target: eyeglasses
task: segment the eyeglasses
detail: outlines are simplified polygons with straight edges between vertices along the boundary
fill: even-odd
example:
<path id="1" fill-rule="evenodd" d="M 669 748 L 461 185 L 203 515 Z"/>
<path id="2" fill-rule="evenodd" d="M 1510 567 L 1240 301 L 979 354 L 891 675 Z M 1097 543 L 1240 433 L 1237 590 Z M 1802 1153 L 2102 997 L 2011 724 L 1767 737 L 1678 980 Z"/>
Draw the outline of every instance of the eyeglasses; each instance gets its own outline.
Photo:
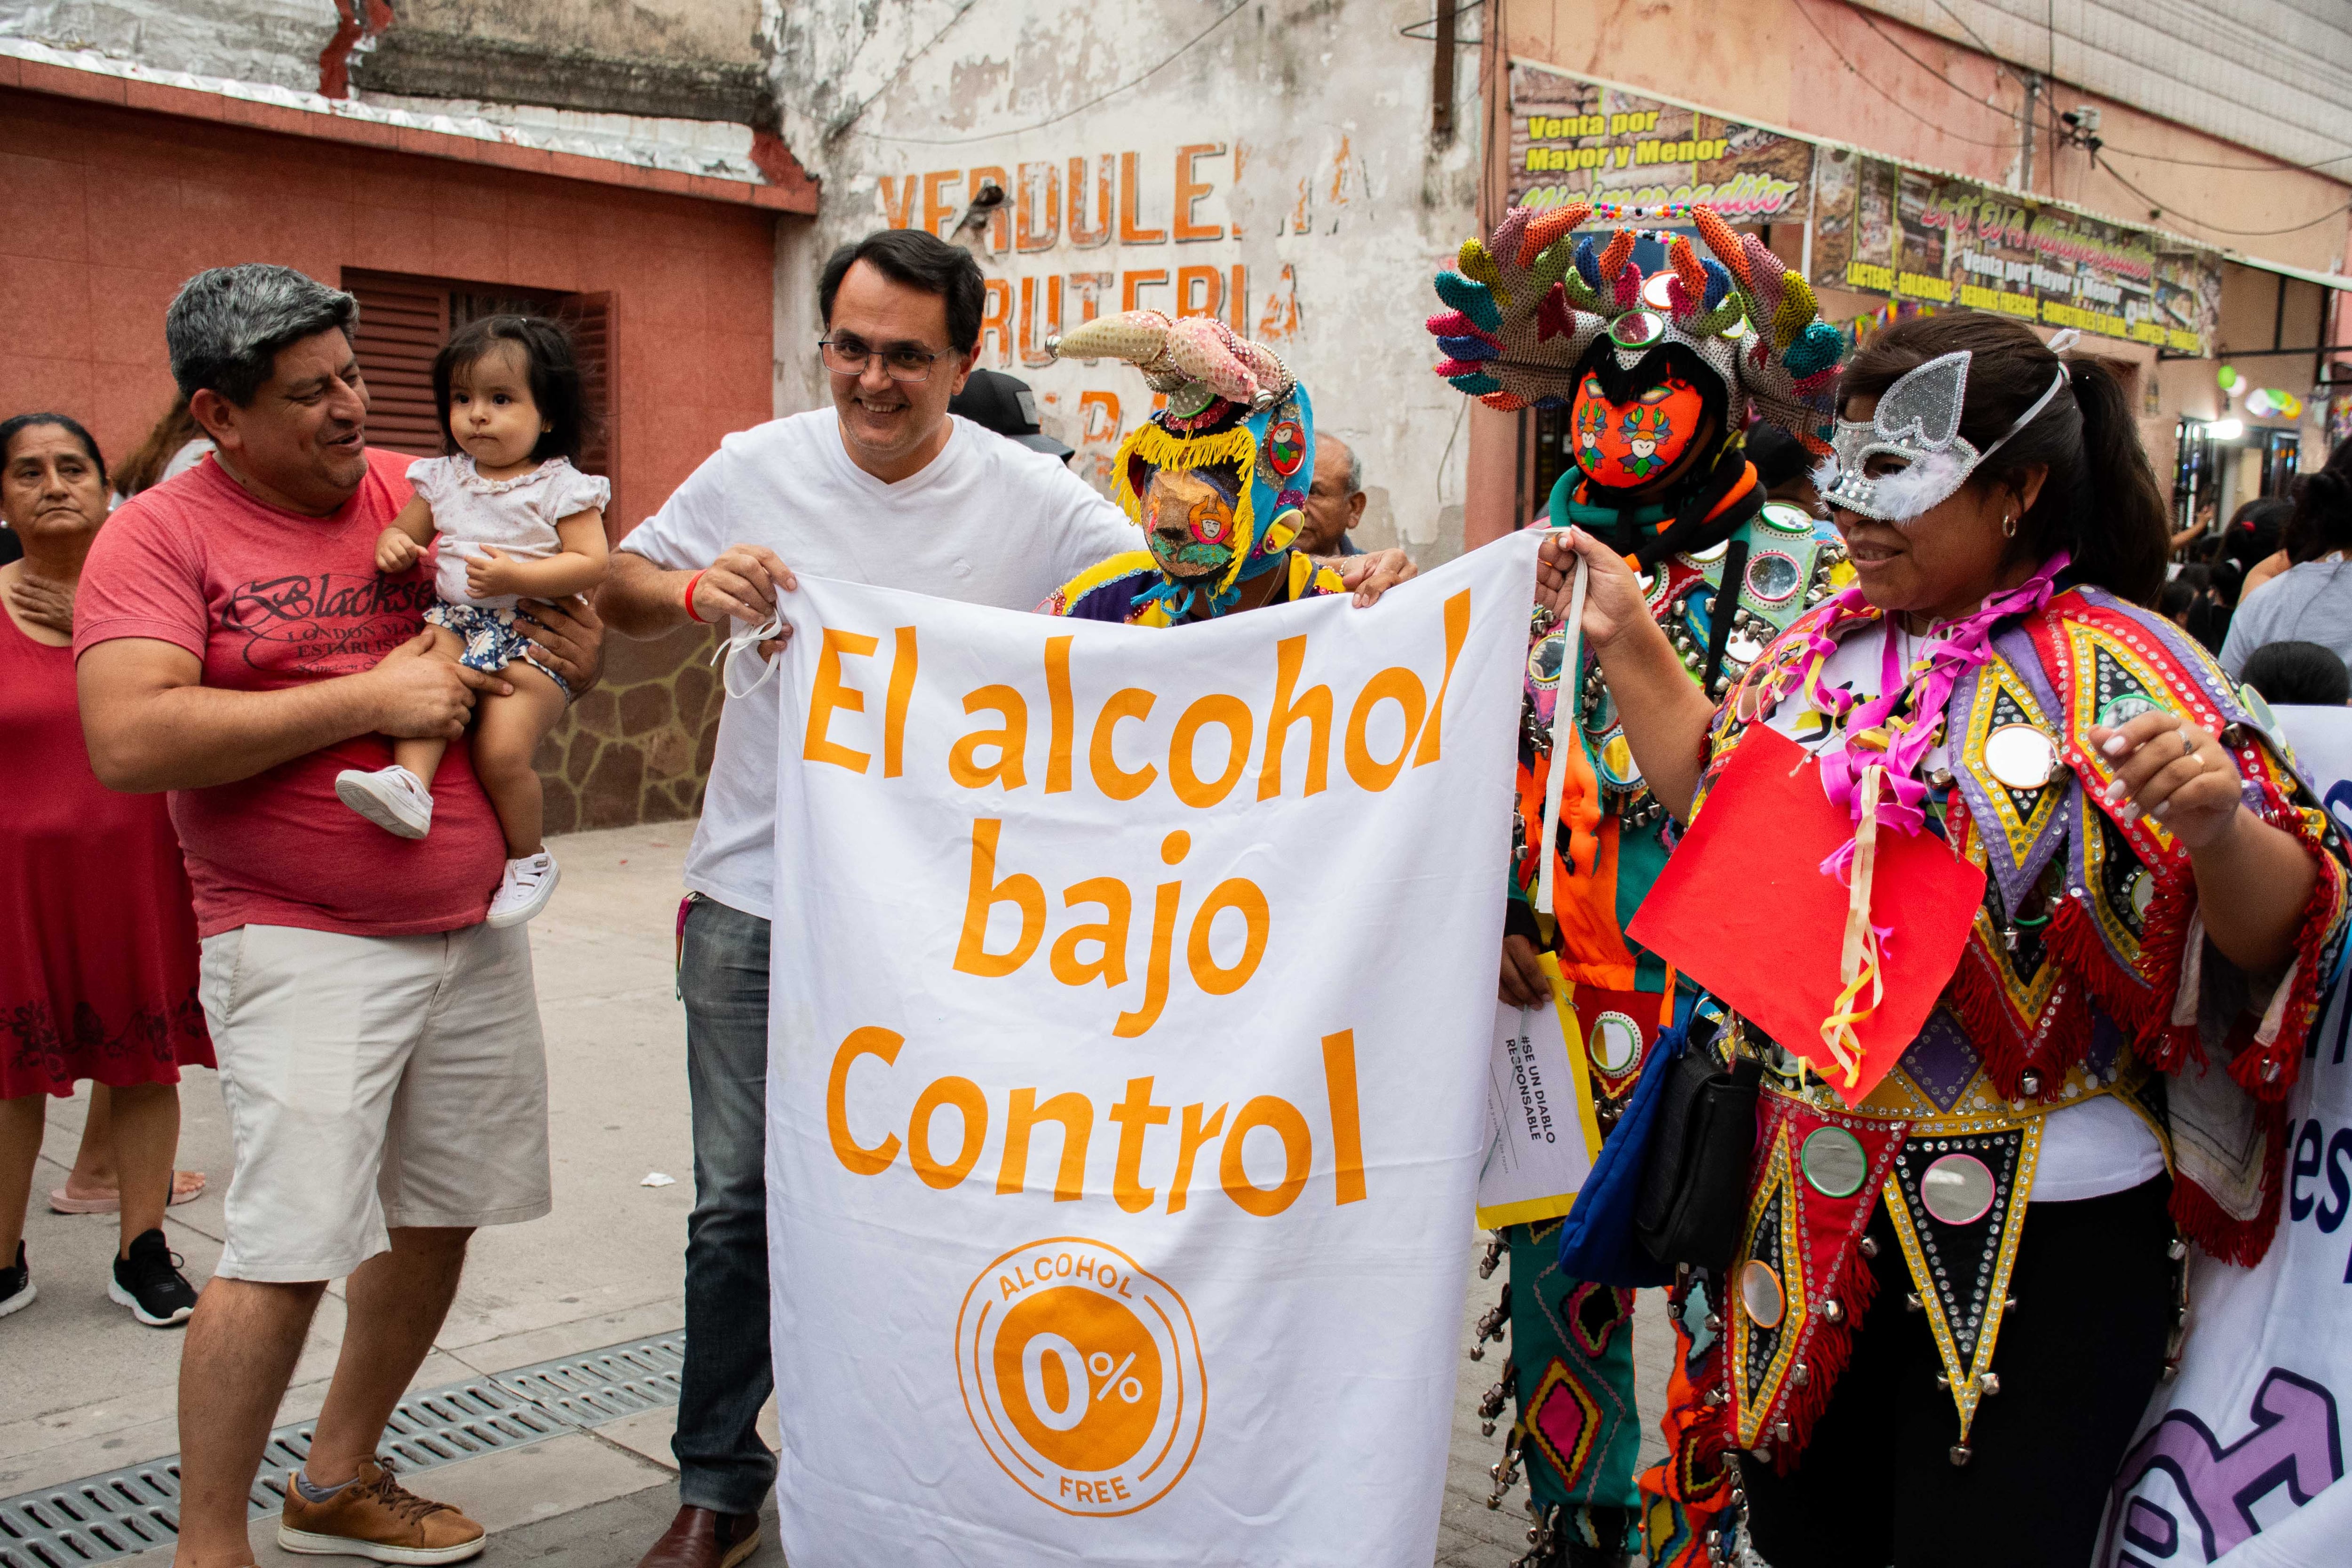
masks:
<path id="1" fill-rule="evenodd" d="M 829 370 L 845 375 L 861 376 L 878 351 L 856 337 L 827 337 L 818 340 L 824 362 Z M 940 353 L 900 344 L 878 352 L 891 380 L 906 384 L 924 382 Z"/>

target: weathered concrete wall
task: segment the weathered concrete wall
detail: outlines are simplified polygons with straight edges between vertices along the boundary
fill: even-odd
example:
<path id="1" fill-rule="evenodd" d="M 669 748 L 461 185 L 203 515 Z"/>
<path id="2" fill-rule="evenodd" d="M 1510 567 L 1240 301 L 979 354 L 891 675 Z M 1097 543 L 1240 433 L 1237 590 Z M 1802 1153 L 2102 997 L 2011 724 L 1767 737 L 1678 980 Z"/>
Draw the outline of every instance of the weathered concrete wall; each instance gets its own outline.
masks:
<path id="1" fill-rule="evenodd" d="M 1436 356 L 1420 323 L 1435 308 L 1429 279 L 1475 226 L 1478 127 L 1475 51 L 1460 50 L 1455 136 L 1441 144 L 1432 135 L 1433 45 L 1398 33 L 1430 15 L 1426 0 L 1258 0 L 1232 10 L 1170 0 L 1115 6 L 982 7 L 968 19 L 943 0 L 807 0 L 772 23 L 773 77 L 787 143 L 826 184 L 821 216 L 804 241 L 779 244 L 779 411 L 808 406 L 827 395 L 814 350 L 814 274 L 833 245 L 886 225 L 926 227 L 972 246 L 991 283 L 981 363 L 1023 375 L 1037 389 L 1045 426 L 1079 449 L 1078 470 L 1106 486 L 1111 452 L 1150 410 L 1152 395 L 1130 367 L 1050 363 L 1042 345 L 1052 331 L 1133 304 L 1179 314 L 1215 314 L 1285 355 L 1311 392 L 1318 423 L 1361 451 L 1372 496 L 1360 543 L 1401 543 L 1429 564 L 1460 550 L 1465 400 L 1430 373 Z M 1008 194 L 1003 205 L 964 225 L 973 195 L 992 182 Z"/>
<path id="2" fill-rule="evenodd" d="M 120 59 L 134 59 L 160 68 L 261 83 L 302 91 L 319 89 L 320 56 L 336 35 L 340 22 L 334 0 L 10 0 L 0 11 L 0 37 L 27 38 L 64 51 L 92 50 Z"/>
<path id="3" fill-rule="evenodd" d="M 760 0 L 504 0 L 494 5 L 477 0 L 394 0 L 398 27 L 533 46 L 542 48 L 685 63 L 760 64 L 756 39 L 760 27 Z"/>
<path id="4" fill-rule="evenodd" d="M 758 43 L 759 0 L 635 0 L 622 5 L 604 0 L 513 0 L 489 6 L 474 0 L 400 0 L 396 22 L 352 60 L 352 79 L 366 91 L 417 98 L 542 105 L 562 110 L 770 126 L 773 116 Z"/>
<path id="5" fill-rule="evenodd" d="M 2172 0 L 2154 7 L 2128 0 L 2075 0 L 2062 8 L 2043 0 L 1859 0 L 1862 5 L 1956 43 L 1975 45 L 2158 116 L 2293 162 L 2314 163 L 2352 153 L 2352 7 L 2322 0 Z"/>

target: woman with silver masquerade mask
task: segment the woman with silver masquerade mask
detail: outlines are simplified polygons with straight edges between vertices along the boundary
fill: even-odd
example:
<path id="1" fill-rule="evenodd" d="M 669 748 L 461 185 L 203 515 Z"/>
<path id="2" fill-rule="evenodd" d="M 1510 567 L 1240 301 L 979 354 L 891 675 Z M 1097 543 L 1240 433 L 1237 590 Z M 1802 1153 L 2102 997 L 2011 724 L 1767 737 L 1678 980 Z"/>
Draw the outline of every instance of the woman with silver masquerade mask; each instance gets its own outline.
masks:
<path id="1" fill-rule="evenodd" d="M 1969 934 L 1920 1034 L 1876 1081 L 1836 1070 L 1838 998 L 1796 997 L 1822 1038 L 1776 1042 L 1737 1016 L 1725 1036 L 1763 1070 L 1758 1154 L 1724 1326 L 1731 1370 L 1717 1407 L 1739 1462 L 1753 1547 L 1769 1562 L 1814 1565 L 2077 1564 L 2091 1558 L 2109 1482 L 2180 1332 L 2170 1251 L 2177 1233 L 2234 1263 L 2259 1258 L 2276 1226 L 2284 1102 L 2347 921 L 2343 840 L 2201 647 L 2150 609 L 2166 557 L 2166 514 L 2117 380 L 2095 360 L 2063 360 L 2021 324 L 1959 311 L 1899 324 L 1860 350 L 1841 382 L 1840 471 L 1824 490 L 1859 578 L 1770 646 L 1717 709 L 1691 687 L 1613 549 L 1586 535 L 1573 542 L 1591 571 L 1586 620 L 1638 763 L 1675 815 L 1754 810 L 1728 759 L 1744 743 L 1805 749 L 1840 823 L 1851 813 L 1856 836 L 1934 833 L 1984 875 L 1981 904 L 1949 907 Z M 1822 863 L 1896 958 L 1924 937 L 1927 893 L 1861 856 Z M 2210 1153 L 2252 1148 L 2251 1167 Z"/>

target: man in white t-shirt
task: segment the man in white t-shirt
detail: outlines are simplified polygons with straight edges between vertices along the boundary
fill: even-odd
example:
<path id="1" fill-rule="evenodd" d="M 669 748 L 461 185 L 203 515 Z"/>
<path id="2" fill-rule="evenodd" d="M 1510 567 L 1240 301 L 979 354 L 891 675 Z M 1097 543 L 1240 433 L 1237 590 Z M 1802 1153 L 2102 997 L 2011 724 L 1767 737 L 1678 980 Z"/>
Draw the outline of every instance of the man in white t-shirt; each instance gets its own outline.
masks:
<path id="1" fill-rule="evenodd" d="M 692 621 L 765 623 L 794 571 L 1025 611 L 1081 570 L 1144 543 L 1139 529 L 1060 463 L 948 413 L 948 400 L 965 385 L 978 346 L 985 284 L 971 254 L 920 230 L 884 230 L 835 253 L 821 274 L 822 348 L 835 405 L 733 434 L 614 554 L 598 608 L 614 632 L 644 638 Z M 725 705 L 700 823 L 688 858 L 679 989 L 686 1004 L 697 1184 L 687 1256 L 687 1350 L 674 1450 L 680 1468 L 680 1510 L 639 1568 L 731 1568 L 757 1546 L 759 1512 L 778 1468 L 755 1424 L 771 1387 L 764 1175 L 765 1085 L 778 707 L 772 693 Z M 1363 604 L 1413 570 L 1400 552 L 1349 558 L 1346 575 Z"/>

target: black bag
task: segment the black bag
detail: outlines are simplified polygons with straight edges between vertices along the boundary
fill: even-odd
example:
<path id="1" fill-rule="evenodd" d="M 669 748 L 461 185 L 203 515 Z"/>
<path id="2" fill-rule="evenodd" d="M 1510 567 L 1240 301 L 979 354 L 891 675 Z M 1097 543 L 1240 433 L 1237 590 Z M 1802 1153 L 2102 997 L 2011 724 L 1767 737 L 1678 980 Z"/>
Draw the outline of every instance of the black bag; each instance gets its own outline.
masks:
<path id="1" fill-rule="evenodd" d="M 1740 1247 L 1747 1209 L 1761 1063 L 1738 1056 L 1727 1067 L 1718 1058 L 1708 1026 L 1694 1016 L 1690 1042 L 1672 1066 L 1662 1092 L 1633 1215 L 1634 1235 L 1644 1250 L 1660 1264 L 1723 1268 Z"/>

